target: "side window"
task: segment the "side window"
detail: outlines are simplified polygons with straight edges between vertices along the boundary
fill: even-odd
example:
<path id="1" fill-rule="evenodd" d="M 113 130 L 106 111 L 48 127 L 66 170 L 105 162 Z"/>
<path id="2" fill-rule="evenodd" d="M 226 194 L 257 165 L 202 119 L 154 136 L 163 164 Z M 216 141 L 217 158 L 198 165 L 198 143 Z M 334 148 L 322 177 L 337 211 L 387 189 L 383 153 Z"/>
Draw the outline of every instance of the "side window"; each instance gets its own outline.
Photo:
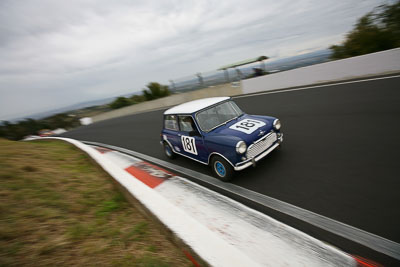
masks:
<path id="1" fill-rule="evenodd" d="M 170 130 L 178 131 L 177 116 L 175 115 L 166 115 L 164 121 L 164 128 Z"/>
<path id="2" fill-rule="evenodd" d="M 179 124 L 181 131 L 188 132 L 190 132 L 197 128 L 195 126 L 195 125 L 191 116 L 179 116 Z"/>

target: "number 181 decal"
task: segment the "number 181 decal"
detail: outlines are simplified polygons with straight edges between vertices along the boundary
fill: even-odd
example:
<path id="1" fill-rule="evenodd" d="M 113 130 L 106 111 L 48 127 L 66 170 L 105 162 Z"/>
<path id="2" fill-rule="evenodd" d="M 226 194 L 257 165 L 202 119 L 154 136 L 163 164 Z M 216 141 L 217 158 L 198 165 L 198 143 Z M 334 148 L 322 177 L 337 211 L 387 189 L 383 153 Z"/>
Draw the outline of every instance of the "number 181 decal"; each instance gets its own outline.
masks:
<path id="1" fill-rule="evenodd" d="M 197 151 L 195 142 L 195 138 L 193 137 L 185 136 L 181 136 L 182 145 L 184 150 L 185 151 L 189 153 L 197 155 L 198 154 Z"/>
<path id="2" fill-rule="evenodd" d="M 250 119 L 245 119 L 243 120 L 242 120 L 229 127 L 231 129 L 243 132 L 247 134 L 250 134 L 259 128 L 267 124 L 264 123 L 264 122 L 256 120 Z"/>

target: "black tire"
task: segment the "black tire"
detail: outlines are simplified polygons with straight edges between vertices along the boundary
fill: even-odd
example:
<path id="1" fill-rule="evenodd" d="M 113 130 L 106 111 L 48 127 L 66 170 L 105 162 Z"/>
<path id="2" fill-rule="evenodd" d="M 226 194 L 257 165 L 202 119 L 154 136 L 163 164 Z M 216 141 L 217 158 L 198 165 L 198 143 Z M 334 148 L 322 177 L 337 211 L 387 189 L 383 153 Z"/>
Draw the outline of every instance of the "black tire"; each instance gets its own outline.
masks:
<path id="1" fill-rule="evenodd" d="M 229 163 L 223 158 L 219 156 L 213 156 L 211 160 L 211 166 L 214 176 L 220 180 L 225 182 L 229 181 L 233 178 L 234 174 L 234 170 L 231 164 Z"/>
<path id="2" fill-rule="evenodd" d="M 176 158 L 176 154 L 175 154 L 170 146 L 167 142 L 164 142 L 163 146 L 165 155 L 168 157 L 166 158 L 172 159 Z"/>

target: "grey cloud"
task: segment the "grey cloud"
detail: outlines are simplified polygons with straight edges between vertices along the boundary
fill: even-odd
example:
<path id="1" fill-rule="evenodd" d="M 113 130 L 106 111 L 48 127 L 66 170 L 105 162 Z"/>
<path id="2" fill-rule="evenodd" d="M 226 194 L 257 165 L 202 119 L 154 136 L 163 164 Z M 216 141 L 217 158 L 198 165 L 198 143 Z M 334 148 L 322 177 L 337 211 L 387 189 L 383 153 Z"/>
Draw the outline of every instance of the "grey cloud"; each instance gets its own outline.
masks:
<path id="1" fill-rule="evenodd" d="M 0 6 L 0 119 L 11 119 L 14 114 L 26 114 L 83 101 L 108 97 L 141 90 L 147 82 L 154 81 L 164 82 L 201 71 L 215 70 L 222 65 L 263 54 L 275 58 L 294 55 L 307 51 L 325 48 L 342 40 L 345 33 L 351 29 L 357 18 L 368 12 L 374 7 L 385 2 L 378 0 L 321 1 L 313 0 L 306 1 L 222 0 L 194 1 L 138 1 L 78 0 L 62 1 L 42 0 L 12 1 L 2 0 Z"/>

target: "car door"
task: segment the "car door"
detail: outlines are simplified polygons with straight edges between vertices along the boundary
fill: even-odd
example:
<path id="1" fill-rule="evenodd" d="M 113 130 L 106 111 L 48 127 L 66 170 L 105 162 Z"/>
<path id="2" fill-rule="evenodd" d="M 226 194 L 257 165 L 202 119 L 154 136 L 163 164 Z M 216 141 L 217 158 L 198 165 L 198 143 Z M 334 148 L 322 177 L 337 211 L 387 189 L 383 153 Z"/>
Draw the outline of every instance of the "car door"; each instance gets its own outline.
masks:
<path id="1" fill-rule="evenodd" d="M 179 115 L 178 118 L 179 126 L 180 148 L 183 154 L 194 159 L 207 163 L 208 159 L 208 153 L 204 145 L 204 140 L 196 126 L 193 119 L 191 115 Z"/>
<path id="2" fill-rule="evenodd" d="M 181 149 L 179 148 L 180 144 L 179 128 L 178 123 L 178 119 L 177 115 L 165 115 L 164 118 L 163 140 L 168 142 L 174 151 L 180 153 Z"/>

